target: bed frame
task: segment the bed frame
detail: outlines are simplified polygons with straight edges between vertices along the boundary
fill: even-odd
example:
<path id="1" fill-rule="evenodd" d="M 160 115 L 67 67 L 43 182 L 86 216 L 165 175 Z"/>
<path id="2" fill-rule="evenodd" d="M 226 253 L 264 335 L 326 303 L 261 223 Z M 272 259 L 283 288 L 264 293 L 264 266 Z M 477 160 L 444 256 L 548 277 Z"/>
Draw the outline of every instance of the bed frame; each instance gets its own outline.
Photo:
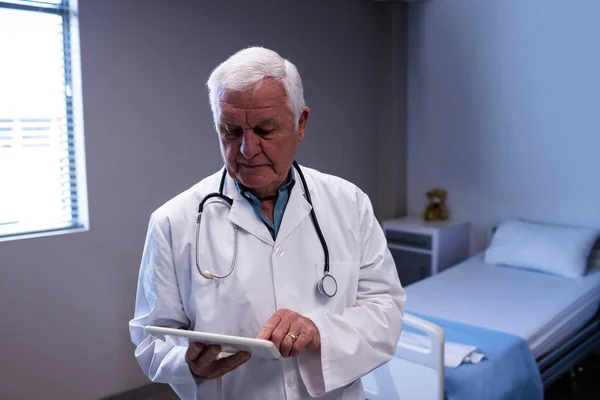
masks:
<path id="1" fill-rule="evenodd" d="M 444 331 L 438 326 L 415 316 L 405 313 L 404 325 L 424 333 L 431 342 L 428 351 L 399 342 L 395 355 L 391 361 L 362 378 L 367 400 L 394 400 L 414 398 L 415 393 L 419 393 L 419 399 L 426 400 L 444 400 Z M 567 373 L 591 353 L 600 347 L 600 310 L 590 321 L 569 339 L 549 353 L 537 359 L 544 387 L 546 388 Z"/>
<path id="2" fill-rule="evenodd" d="M 546 388 L 572 369 L 575 365 L 579 363 L 596 349 L 600 348 L 600 310 L 587 324 L 569 339 L 554 350 L 540 358 L 537 361 L 541 374 L 544 387 Z"/>

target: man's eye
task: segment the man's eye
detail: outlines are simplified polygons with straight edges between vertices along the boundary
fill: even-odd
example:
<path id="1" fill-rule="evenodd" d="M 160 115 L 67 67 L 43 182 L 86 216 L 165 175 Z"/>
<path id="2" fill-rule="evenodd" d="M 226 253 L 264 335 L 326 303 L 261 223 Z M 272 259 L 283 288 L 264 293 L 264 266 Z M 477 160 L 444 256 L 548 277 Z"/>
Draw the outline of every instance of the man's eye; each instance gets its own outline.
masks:
<path id="1" fill-rule="evenodd" d="M 227 135 L 231 137 L 235 137 L 240 136 L 242 132 L 241 128 L 237 127 L 227 127 L 227 126 L 223 128 L 223 132 Z"/>
<path id="2" fill-rule="evenodd" d="M 274 131 L 271 129 L 267 129 L 259 127 L 258 127 L 254 130 L 256 134 L 261 136 L 265 136 L 269 134 Z"/>

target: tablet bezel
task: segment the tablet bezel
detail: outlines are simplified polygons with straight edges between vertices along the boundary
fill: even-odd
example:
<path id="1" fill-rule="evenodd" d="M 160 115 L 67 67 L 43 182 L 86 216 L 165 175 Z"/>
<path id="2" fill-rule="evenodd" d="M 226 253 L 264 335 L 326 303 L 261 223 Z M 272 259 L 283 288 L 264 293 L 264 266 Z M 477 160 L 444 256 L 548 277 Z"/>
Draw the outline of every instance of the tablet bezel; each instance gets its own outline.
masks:
<path id="1" fill-rule="evenodd" d="M 277 359 L 281 358 L 280 352 L 271 341 L 259 339 L 212 333 L 179 329 L 149 325 L 144 328 L 149 333 L 156 336 L 164 335 L 168 335 L 187 338 L 189 342 L 199 342 L 207 344 L 215 344 L 223 346 L 223 352 L 230 353 L 237 351 L 247 351 L 253 356 L 264 358 Z"/>

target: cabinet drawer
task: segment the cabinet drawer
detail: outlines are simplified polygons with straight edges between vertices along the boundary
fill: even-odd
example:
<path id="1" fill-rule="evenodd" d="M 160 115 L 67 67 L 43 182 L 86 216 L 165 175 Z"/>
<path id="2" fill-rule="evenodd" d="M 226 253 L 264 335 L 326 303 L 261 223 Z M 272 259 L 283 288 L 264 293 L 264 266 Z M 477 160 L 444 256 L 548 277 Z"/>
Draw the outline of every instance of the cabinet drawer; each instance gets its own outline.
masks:
<path id="1" fill-rule="evenodd" d="M 385 233 L 386 238 L 389 244 L 395 244 L 422 249 L 431 250 L 432 246 L 432 239 L 430 235 L 426 235 L 394 230 L 386 230 Z"/>
<path id="2" fill-rule="evenodd" d="M 428 277 L 431 275 L 431 255 L 422 253 L 413 252 L 397 248 L 390 244 L 389 248 L 396 265 L 397 272 L 403 287 Z"/>

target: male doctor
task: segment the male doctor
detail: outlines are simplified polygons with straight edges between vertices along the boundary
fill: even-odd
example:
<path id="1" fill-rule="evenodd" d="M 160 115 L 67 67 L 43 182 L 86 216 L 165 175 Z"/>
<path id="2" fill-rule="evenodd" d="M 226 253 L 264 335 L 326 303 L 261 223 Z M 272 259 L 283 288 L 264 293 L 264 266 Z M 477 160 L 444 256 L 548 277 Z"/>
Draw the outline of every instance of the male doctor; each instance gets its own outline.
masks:
<path id="1" fill-rule="evenodd" d="M 401 332 L 405 298 L 390 252 L 367 195 L 349 181 L 293 164 L 299 143 L 303 140 L 310 112 L 304 103 L 302 82 L 294 65 L 269 49 L 257 47 L 241 50 L 219 65 L 206 82 L 225 167 L 167 202 L 151 215 L 140 271 L 134 317 L 129 323 L 136 358 L 151 381 L 168 383 L 182 399 L 238 400 L 243 399 L 365 399 L 360 378 L 392 358 Z M 144 331 L 147 324 L 271 340 L 283 356 L 278 360 L 252 357 L 245 351 L 226 357 L 218 346 L 155 337 Z M 206 201 L 197 233 L 198 206 L 205 196 L 218 191 L 222 185 L 222 194 L 233 199 L 232 205 L 216 197 Z M 325 245 L 328 249 L 330 277 L 321 291 L 317 285 L 325 275 Z"/>

